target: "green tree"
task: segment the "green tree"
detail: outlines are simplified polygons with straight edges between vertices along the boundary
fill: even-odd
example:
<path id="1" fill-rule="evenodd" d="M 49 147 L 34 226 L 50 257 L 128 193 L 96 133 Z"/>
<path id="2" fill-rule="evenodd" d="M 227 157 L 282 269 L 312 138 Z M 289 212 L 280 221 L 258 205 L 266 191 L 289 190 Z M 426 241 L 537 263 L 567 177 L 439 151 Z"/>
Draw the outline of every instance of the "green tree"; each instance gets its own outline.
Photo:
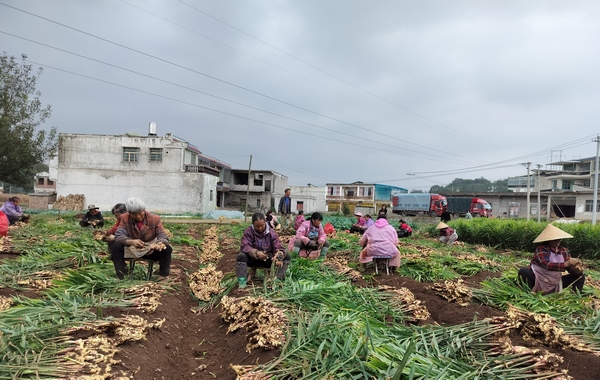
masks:
<path id="1" fill-rule="evenodd" d="M 41 94 L 36 88 L 37 79 L 42 73 L 41 67 L 36 72 L 31 65 L 27 64 L 27 56 L 23 54 L 20 61 L 15 58 L 4 53 L 0 58 L 0 180 L 26 187 L 30 187 L 34 177 L 36 165 L 42 163 L 55 150 L 57 142 L 56 135 L 56 130 L 53 126 L 49 131 L 39 128 L 51 115 L 51 105 L 43 106 L 40 98 Z"/>

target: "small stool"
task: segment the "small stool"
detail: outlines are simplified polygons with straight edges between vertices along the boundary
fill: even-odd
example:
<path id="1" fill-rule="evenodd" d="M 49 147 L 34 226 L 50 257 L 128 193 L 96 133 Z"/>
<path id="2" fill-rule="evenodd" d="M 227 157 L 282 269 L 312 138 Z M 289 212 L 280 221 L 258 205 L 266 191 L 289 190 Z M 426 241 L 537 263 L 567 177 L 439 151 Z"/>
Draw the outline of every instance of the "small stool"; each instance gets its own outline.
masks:
<path id="1" fill-rule="evenodd" d="M 148 264 L 148 268 L 147 281 L 151 280 L 153 271 L 154 260 L 146 259 L 142 257 L 143 258 L 135 258 L 137 259 L 130 258 L 126 258 L 125 261 L 129 260 L 129 275 L 130 277 L 133 273 L 135 266 L 136 261 L 139 260 L 146 261 Z"/>
<path id="2" fill-rule="evenodd" d="M 378 273 L 378 265 L 377 260 L 384 260 L 386 268 L 386 272 L 389 276 L 389 263 L 391 258 L 390 257 L 382 256 L 373 256 L 373 259 L 375 263 L 375 271 L 377 275 Z"/>

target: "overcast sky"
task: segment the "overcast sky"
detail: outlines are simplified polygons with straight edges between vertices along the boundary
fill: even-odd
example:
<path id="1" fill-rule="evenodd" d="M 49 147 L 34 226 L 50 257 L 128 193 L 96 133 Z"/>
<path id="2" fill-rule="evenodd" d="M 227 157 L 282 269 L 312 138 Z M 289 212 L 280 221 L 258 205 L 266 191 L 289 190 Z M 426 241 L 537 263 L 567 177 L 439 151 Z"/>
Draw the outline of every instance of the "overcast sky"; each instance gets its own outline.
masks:
<path id="1" fill-rule="evenodd" d="M 297 0 L 293 1 L 193 0 L 0 0 L 0 50 L 12 55 L 27 54 L 29 62 L 45 69 L 38 83 L 44 104 L 52 104 L 53 114 L 45 126 L 55 126 L 60 133 L 119 134 L 130 132 L 147 135 L 149 122 L 156 122 L 158 134 L 172 133 L 197 146 L 204 153 L 240 169 L 247 169 L 252 154 L 252 168 L 273 170 L 289 177 L 289 185 L 340 183 L 359 181 L 381 183 L 427 191 L 433 184 L 446 185 L 456 177 L 498 179 L 527 174 L 522 162 L 541 163 L 596 155 L 595 135 L 600 132 L 600 1 L 411 1 Z"/>

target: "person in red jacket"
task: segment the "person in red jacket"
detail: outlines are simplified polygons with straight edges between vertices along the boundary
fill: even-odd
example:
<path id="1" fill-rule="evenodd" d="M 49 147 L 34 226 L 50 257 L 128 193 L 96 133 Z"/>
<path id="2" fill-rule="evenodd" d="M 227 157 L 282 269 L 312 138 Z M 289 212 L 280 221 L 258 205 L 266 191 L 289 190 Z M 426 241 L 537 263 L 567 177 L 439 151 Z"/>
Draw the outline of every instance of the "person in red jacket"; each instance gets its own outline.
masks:
<path id="1" fill-rule="evenodd" d="M 146 206 L 142 200 L 138 198 L 129 198 L 126 202 L 126 206 L 128 213 L 121 215 L 121 220 L 115 234 L 115 241 L 110 250 L 111 256 L 115 269 L 118 278 L 122 280 L 127 273 L 127 267 L 125 263 L 126 253 L 128 258 L 143 258 L 155 261 L 159 261 L 159 281 L 166 279 L 170 273 L 170 269 L 172 250 L 161 220 L 159 216 L 146 211 Z"/>
<path id="2" fill-rule="evenodd" d="M 0 211 L 0 236 L 7 236 L 8 232 L 9 222 L 8 218 L 4 212 Z"/>

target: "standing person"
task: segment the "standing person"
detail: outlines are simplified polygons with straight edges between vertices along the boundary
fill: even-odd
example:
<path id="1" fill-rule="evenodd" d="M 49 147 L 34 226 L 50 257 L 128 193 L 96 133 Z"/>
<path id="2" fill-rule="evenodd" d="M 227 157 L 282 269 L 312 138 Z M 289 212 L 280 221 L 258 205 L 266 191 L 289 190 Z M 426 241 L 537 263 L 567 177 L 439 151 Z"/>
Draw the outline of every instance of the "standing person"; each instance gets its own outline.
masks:
<path id="1" fill-rule="evenodd" d="M 322 225 L 323 216 L 319 212 L 314 212 L 309 219 L 302 223 L 295 235 L 290 241 L 288 247 L 301 256 L 299 257 L 312 258 L 319 258 L 324 259 L 330 243 L 328 241 Z"/>
<path id="2" fill-rule="evenodd" d="M 281 220 L 282 228 L 287 228 L 291 222 L 291 189 L 287 188 L 283 197 L 281 197 L 278 208 L 278 211 L 281 215 Z"/>
<path id="3" fill-rule="evenodd" d="M 451 216 L 447 208 L 444 208 L 442 213 L 441 216 L 441 222 L 446 223 L 450 221 L 451 220 Z"/>
<path id="4" fill-rule="evenodd" d="M 585 281 L 585 276 L 580 267 L 580 262 L 577 258 L 572 258 L 568 249 L 560 246 L 562 239 L 573 238 L 573 236 L 550 224 L 549 224 L 534 241 L 534 243 L 541 243 L 536 249 L 529 266 L 521 268 L 518 273 L 518 277 L 524 281 L 531 289 L 535 293 L 540 292 L 544 295 L 561 291 L 566 287 L 571 286 L 581 292 Z M 570 273 L 562 275 L 565 270 Z"/>
<path id="5" fill-rule="evenodd" d="M 236 260 L 236 273 L 239 288 L 243 288 L 247 287 L 248 268 L 265 268 L 270 269 L 274 263 L 278 268 L 276 274 L 277 278 L 283 280 L 288 267 L 291 261 L 290 257 L 281 243 L 277 234 L 266 222 L 265 217 L 262 213 L 255 213 L 252 217 L 252 224 L 245 229 L 243 236 L 241 240 L 240 251 Z"/>
<path id="6" fill-rule="evenodd" d="M 387 206 L 385 204 L 384 205 L 383 204 L 378 212 L 378 215 L 383 215 L 387 217 L 387 211 L 388 213 Z"/>
<path id="7" fill-rule="evenodd" d="M 87 212 L 80 222 L 80 227 L 86 227 L 91 226 L 94 228 L 102 228 L 104 225 L 104 220 L 99 208 L 92 204 L 89 204 Z"/>
<path id="8" fill-rule="evenodd" d="M 26 214 L 24 214 L 20 206 L 20 197 L 14 196 L 8 199 L 3 205 L 0 209 L 7 217 L 10 225 L 13 225 L 19 221 L 25 222 L 25 223 L 29 220 L 29 216 Z"/>
<path id="9" fill-rule="evenodd" d="M 465 213 L 465 218 L 466 220 L 470 220 L 474 218 L 473 217 L 472 215 L 468 210 L 466 214 Z"/>
<path id="10" fill-rule="evenodd" d="M 366 222 L 361 212 L 355 212 L 354 215 L 357 219 L 356 223 L 354 223 L 351 227 L 349 231 L 350 233 L 361 232 L 362 230 L 362 226 L 364 226 L 365 222 Z"/>
<path id="11" fill-rule="evenodd" d="M 445 244 L 449 245 L 453 245 L 454 243 L 458 238 L 458 236 L 454 229 L 450 228 L 446 223 L 440 222 L 436 227 L 436 229 L 439 229 L 439 241 Z"/>
<path id="12" fill-rule="evenodd" d="M 400 260 L 399 251 L 397 247 L 398 243 L 398 237 L 395 228 L 389 224 L 385 216 L 379 215 L 377 220 L 372 227 L 367 230 L 360 239 L 359 243 L 363 248 L 360 255 L 359 261 L 361 265 L 361 269 L 365 270 L 365 264 L 373 261 L 373 256 L 380 257 L 390 258 L 389 266 L 394 270 L 400 266 Z"/>
<path id="13" fill-rule="evenodd" d="M 159 261 L 159 281 L 165 280 L 170 275 L 170 269 L 172 249 L 165 231 L 159 216 L 146 211 L 146 206 L 142 200 L 134 197 L 127 200 L 125 204 L 127 213 L 120 215 L 121 221 L 115 235 L 115 241 L 110 250 L 111 256 L 116 272 L 117 278 L 123 279 L 127 272 L 127 267 L 125 263 L 125 253 L 131 256 L 157 261 Z M 150 248 L 159 242 L 165 247 L 157 248 Z"/>
<path id="14" fill-rule="evenodd" d="M 296 231 L 305 220 L 304 214 L 304 210 L 299 210 L 297 215 L 294 221 L 294 228 Z"/>

